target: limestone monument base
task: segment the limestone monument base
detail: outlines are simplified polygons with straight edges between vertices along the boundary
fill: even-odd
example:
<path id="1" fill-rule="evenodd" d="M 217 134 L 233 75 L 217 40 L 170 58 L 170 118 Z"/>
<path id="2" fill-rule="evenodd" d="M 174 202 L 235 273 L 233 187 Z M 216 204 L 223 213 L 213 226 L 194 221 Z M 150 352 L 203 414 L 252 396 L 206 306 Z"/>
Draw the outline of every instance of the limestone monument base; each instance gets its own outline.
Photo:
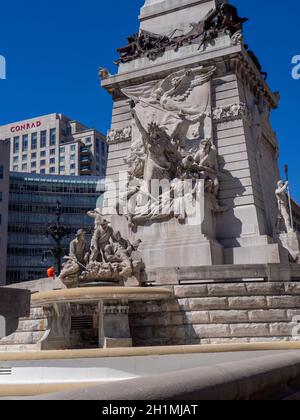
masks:
<path id="1" fill-rule="evenodd" d="M 61 281 L 69 287 L 77 287 L 88 281 L 113 281 L 122 277 L 126 286 L 140 284 L 138 299 L 130 297 L 134 289 L 124 286 L 120 297 L 118 287 L 112 288 L 104 299 L 103 294 L 111 288 L 80 288 L 53 292 L 54 300 L 33 293 L 30 318 L 21 319 L 15 334 L 0 340 L 0 347 L 7 350 L 34 349 L 52 346 L 72 347 L 73 337 L 80 345 L 111 346 L 131 345 L 140 346 L 284 341 L 299 340 L 300 290 L 299 237 L 293 226 L 291 206 L 300 211 L 298 206 L 290 200 L 288 182 L 280 181 L 278 159 L 279 143 L 270 121 L 271 112 L 278 107 L 279 95 L 271 90 L 258 59 L 243 41 L 243 26 L 248 19 L 239 17 L 237 9 L 224 0 L 147 0 L 141 11 L 139 33 L 129 37 L 127 45 L 119 49 L 118 70 L 114 75 L 101 67 L 100 74 L 102 85 L 113 98 L 113 113 L 111 129 L 108 134 L 109 152 L 106 190 L 103 207 L 89 213 L 95 220 L 95 229 L 87 260 L 83 232 L 71 243 L 70 255 L 61 275 Z M 182 202 L 197 203 L 201 197 L 204 220 L 190 226 L 187 210 L 182 208 Z M 160 185 L 155 196 L 150 187 L 153 181 L 168 182 L 169 190 L 170 212 L 162 215 L 160 211 L 167 200 L 166 192 Z M 41 292 L 37 284 L 15 286 Z M 188 180 L 191 187 L 181 197 L 179 193 Z M 89 327 L 88 337 L 79 329 Z M 160 297 L 160 287 L 168 287 Z M 128 204 L 121 213 L 123 200 Z M 58 296 L 70 296 L 62 302 Z M 40 289 L 48 283 L 39 282 Z M 82 299 L 86 292 L 89 299 Z"/>

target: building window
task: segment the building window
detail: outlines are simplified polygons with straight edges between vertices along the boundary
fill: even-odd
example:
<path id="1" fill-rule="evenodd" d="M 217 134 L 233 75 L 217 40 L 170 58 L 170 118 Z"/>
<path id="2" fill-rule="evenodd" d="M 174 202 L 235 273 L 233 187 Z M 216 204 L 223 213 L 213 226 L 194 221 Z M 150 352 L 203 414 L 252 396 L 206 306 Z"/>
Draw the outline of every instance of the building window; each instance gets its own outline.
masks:
<path id="1" fill-rule="evenodd" d="M 73 152 L 75 152 L 76 148 L 75 150 L 75 145 L 71 145 L 70 147 L 70 151 Z"/>
<path id="2" fill-rule="evenodd" d="M 36 164 L 37 166 L 36 162 L 32 162 L 31 165 L 32 168 L 36 168 Z"/>
<path id="3" fill-rule="evenodd" d="M 65 166 L 60 166 L 59 170 L 61 171 L 59 172 L 65 172 Z"/>
<path id="4" fill-rule="evenodd" d="M 18 163 L 19 157 L 18 156 L 14 156 L 13 161 L 13 163 Z"/>
<path id="5" fill-rule="evenodd" d="M 22 150 L 23 152 L 27 152 L 28 150 L 28 145 L 29 139 L 28 135 L 24 135 L 22 138 Z"/>
<path id="6" fill-rule="evenodd" d="M 4 175 L 4 166 L 2 165 L 0 165 L 0 179 L 3 179 Z"/>
<path id="7" fill-rule="evenodd" d="M 18 165 L 14 165 L 13 167 L 13 171 L 17 172 L 18 170 Z"/>
<path id="8" fill-rule="evenodd" d="M 76 164 L 71 164 L 70 167 L 70 169 L 76 169 Z"/>
<path id="9" fill-rule="evenodd" d="M 40 153 L 40 157 L 46 157 L 46 151 L 41 151 Z"/>
<path id="10" fill-rule="evenodd" d="M 37 143 L 38 137 L 37 133 L 32 133 L 31 138 L 31 148 L 32 150 L 36 150 L 37 148 Z"/>
<path id="11" fill-rule="evenodd" d="M 65 157 L 60 157 L 60 163 L 65 163 Z"/>
<path id="12" fill-rule="evenodd" d="M 47 132 L 45 131 L 41 131 L 40 136 L 40 147 L 43 148 L 47 146 Z"/>
<path id="13" fill-rule="evenodd" d="M 40 166 L 45 166 L 46 164 L 46 160 L 41 160 L 40 162 Z"/>
<path id="14" fill-rule="evenodd" d="M 90 145 L 92 142 L 92 141 L 91 137 L 89 137 L 85 139 L 85 143 L 86 145 Z"/>
<path id="15" fill-rule="evenodd" d="M 46 172 L 46 170 L 45 169 L 41 169 L 40 172 L 41 174 L 45 174 Z"/>
<path id="16" fill-rule="evenodd" d="M 22 156 L 22 160 L 24 161 L 28 159 L 28 155 L 24 154 Z"/>
<path id="17" fill-rule="evenodd" d="M 75 156 L 73 153 L 70 157 L 71 162 L 72 161 L 75 161 Z"/>
<path id="18" fill-rule="evenodd" d="M 14 137 L 13 142 L 13 152 L 14 154 L 19 153 L 20 142 L 20 138 L 18 137 Z"/>
<path id="19" fill-rule="evenodd" d="M 52 165 L 55 164 L 55 158 L 51 158 L 50 161 L 51 166 Z"/>
<path id="20" fill-rule="evenodd" d="M 66 147 L 61 147 L 60 150 L 60 154 L 65 154 L 66 149 L 64 148 Z"/>
<path id="21" fill-rule="evenodd" d="M 96 138 L 96 153 L 100 154 L 100 142 L 99 138 Z"/>
<path id="22" fill-rule="evenodd" d="M 52 129 L 50 131 L 50 146 L 52 146 L 56 145 L 56 128 Z"/>
<path id="23" fill-rule="evenodd" d="M 27 164 L 22 164 L 22 171 L 26 171 L 27 169 Z"/>
<path id="24" fill-rule="evenodd" d="M 55 167 L 50 167 L 50 174 L 54 174 L 55 172 Z"/>
<path id="25" fill-rule="evenodd" d="M 55 149 L 51 149 L 50 152 L 51 157 L 52 156 L 55 155 L 56 151 Z"/>
<path id="26" fill-rule="evenodd" d="M 37 155 L 35 151 L 34 153 L 31 154 L 31 159 L 36 159 Z"/>

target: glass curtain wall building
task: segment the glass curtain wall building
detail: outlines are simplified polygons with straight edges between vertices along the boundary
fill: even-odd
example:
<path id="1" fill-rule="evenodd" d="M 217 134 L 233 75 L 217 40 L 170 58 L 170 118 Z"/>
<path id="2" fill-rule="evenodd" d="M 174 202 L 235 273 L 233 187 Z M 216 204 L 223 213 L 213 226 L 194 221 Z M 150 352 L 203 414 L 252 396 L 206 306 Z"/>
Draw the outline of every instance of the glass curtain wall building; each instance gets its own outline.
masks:
<path id="1" fill-rule="evenodd" d="M 63 244 L 67 252 L 70 241 L 74 236 L 79 228 L 85 229 L 87 233 L 91 234 L 95 221 L 86 215 L 88 211 L 100 205 L 103 188 L 103 181 L 99 177 L 55 176 L 31 174 L 11 173 L 10 180 L 9 207 L 8 234 L 7 261 L 7 284 L 44 278 L 48 267 L 54 265 L 54 260 L 47 251 L 54 245 L 53 239 L 46 236 L 47 227 L 56 222 L 55 211 L 59 200 L 62 212 L 61 223 L 66 226 L 68 235 L 64 240 Z"/>

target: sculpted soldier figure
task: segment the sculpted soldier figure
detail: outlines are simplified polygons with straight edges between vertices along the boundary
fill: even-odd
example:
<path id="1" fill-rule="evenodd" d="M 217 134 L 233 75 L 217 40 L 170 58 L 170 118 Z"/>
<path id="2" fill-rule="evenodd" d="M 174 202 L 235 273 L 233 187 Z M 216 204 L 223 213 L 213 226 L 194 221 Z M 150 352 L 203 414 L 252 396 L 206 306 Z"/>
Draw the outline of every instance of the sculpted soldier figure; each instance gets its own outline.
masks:
<path id="1" fill-rule="evenodd" d="M 280 180 L 277 185 L 277 188 L 275 192 L 277 199 L 278 208 L 279 212 L 279 224 L 281 219 L 282 221 L 283 219 L 287 232 L 293 232 L 293 228 L 291 224 L 291 222 L 289 210 L 289 204 L 288 195 L 287 191 L 289 183 L 284 181 Z M 280 226 L 277 227 L 280 229 Z"/>
<path id="2" fill-rule="evenodd" d="M 196 154 L 194 158 L 196 163 L 199 165 L 200 170 L 205 172 L 208 178 L 213 181 L 213 189 L 212 193 L 217 197 L 219 190 L 219 180 L 218 176 L 219 172 L 218 155 L 216 147 L 213 144 L 211 139 L 205 139 L 201 142 L 199 151 Z"/>
<path id="3" fill-rule="evenodd" d="M 177 164 L 181 161 L 182 157 L 176 148 L 172 143 L 170 138 L 166 131 L 161 128 L 158 124 L 154 123 L 149 124 L 148 131 L 144 128 L 134 109 L 133 108 L 132 114 L 141 133 L 146 155 L 143 178 L 146 184 L 150 184 L 151 180 L 155 179 L 157 180 L 168 179 L 172 179 L 172 172 L 176 172 Z"/>
<path id="4" fill-rule="evenodd" d="M 110 224 L 107 220 L 103 220 L 99 218 L 96 219 L 97 223 L 91 242 L 91 249 L 90 262 L 105 262 L 104 251 L 105 247 L 110 243 L 110 241 L 113 237 L 113 230 Z"/>
<path id="5" fill-rule="evenodd" d="M 60 275 L 60 280 L 68 287 L 74 287 L 78 285 L 80 273 L 85 269 L 85 265 L 88 259 L 88 247 L 85 238 L 85 231 L 81 229 L 77 233 L 75 238 L 70 244 L 70 249 L 69 256 L 64 258 L 67 260 Z"/>

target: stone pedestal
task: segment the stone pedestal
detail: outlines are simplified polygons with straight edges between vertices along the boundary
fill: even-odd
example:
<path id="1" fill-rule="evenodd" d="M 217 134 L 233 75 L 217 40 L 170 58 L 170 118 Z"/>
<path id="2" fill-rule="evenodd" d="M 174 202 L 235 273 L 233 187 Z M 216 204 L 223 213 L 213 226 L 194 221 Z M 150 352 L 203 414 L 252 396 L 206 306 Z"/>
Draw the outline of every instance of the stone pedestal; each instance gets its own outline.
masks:
<path id="1" fill-rule="evenodd" d="M 278 243 L 288 251 L 290 255 L 290 259 L 293 261 L 297 261 L 300 254 L 300 235 L 296 232 L 290 232 L 288 233 L 282 233 L 275 236 L 276 239 Z"/>
<path id="2" fill-rule="evenodd" d="M 99 348 L 132 347 L 132 339 L 129 326 L 129 317 L 128 319 L 129 308 L 127 300 L 106 300 L 99 302 L 98 310 L 99 320 Z"/>
<path id="3" fill-rule="evenodd" d="M 274 239 L 266 235 L 261 236 L 255 235 L 245 236 L 247 235 L 236 239 L 233 244 L 231 240 L 227 240 L 221 241 L 225 248 L 224 256 L 225 256 L 225 264 L 276 264 L 280 263 L 285 264 L 289 262 L 289 258 L 288 251 L 282 243 L 274 243 Z"/>
<path id="4" fill-rule="evenodd" d="M 44 336 L 41 340 L 41 350 L 58 350 L 69 349 L 71 346 L 70 338 L 71 326 L 71 309 L 69 303 L 55 303 L 52 305 L 44 308 L 44 312 L 47 319 L 47 329 Z"/>
<path id="5" fill-rule="evenodd" d="M 41 350 L 58 350 L 74 348 L 82 348 L 93 347 L 91 332 L 93 329 L 98 332 L 98 348 L 132 347 L 132 340 L 130 332 L 128 316 L 129 308 L 127 300 L 101 300 L 95 306 L 88 305 L 56 303 L 50 306 L 43 308 L 48 322 L 48 327 L 41 341 Z M 72 316 L 73 312 L 77 316 Z"/>
<path id="6" fill-rule="evenodd" d="M 213 66 L 217 69 L 209 82 L 209 93 L 207 97 L 200 88 L 195 96 L 189 92 L 188 100 L 202 98 L 202 102 L 207 103 L 206 116 L 203 126 L 199 132 L 200 139 L 211 137 L 218 154 L 219 178 L 218 201 L 221 207 L 228 208 L 227 212 L 214 213 L 212 223 L 208 212 L 205 218 L 206 227 L 199 229 L 172 225 L 167 222 L 147 224 L 139 228 L 136 237 L 143 240 L 143 259 L 149 268 L 221 264 L 288 263 L 288 253 L 284 244 L 277 241 L 273 234 L 278 213 L 275 190 L 279 175 L 278 161 L 278 142 L 270 122 L 270 112 L 278 106 L 278 97 L 269 88 L 262 76 L 256 62 L 245 48 L 241 32 L 230 35 L 227 31 L 220 31 L 214 40 L 201 43 L 200 37 L 182 44 L 168 46 L 157 54 L 138 55 L 120 63 L 117 74 L 106 78 L 101 84 L 113 97 L 114 103 L 111 129 L 114 135 L 111 141 L 108 163 L 108 195 L 112 200 L 118 196 L 119 174 L 128 171 L 127 159 L 136 140 L 136 129 L 131 110 L 131 101 L 127 95 L 135 89 L 139 93 L 143 87 L 160 82 L 163 88 L 167 78 L 181 71 L 193 71 L 201 66 L 205 68 Z M 220 2 L 211 0 L 202 1 L 192 0 L 150 0 L 145 2 L 140 14 L 140 29 L 162 36 L 168 35 L 178 28 L 183 35 L 188 34 L 192 23 L 202 21 Z M 152 109 L 154 115 L 145 115 L 144 125 L 152 120 L 156 111 Z M 171 97 L 179 103 L 183 99 L 175 95 Z M 190 143 L 192 133 L 188 130 L 186 137 Z M 144 93 L 147 101 L 146 87 Z"/>

